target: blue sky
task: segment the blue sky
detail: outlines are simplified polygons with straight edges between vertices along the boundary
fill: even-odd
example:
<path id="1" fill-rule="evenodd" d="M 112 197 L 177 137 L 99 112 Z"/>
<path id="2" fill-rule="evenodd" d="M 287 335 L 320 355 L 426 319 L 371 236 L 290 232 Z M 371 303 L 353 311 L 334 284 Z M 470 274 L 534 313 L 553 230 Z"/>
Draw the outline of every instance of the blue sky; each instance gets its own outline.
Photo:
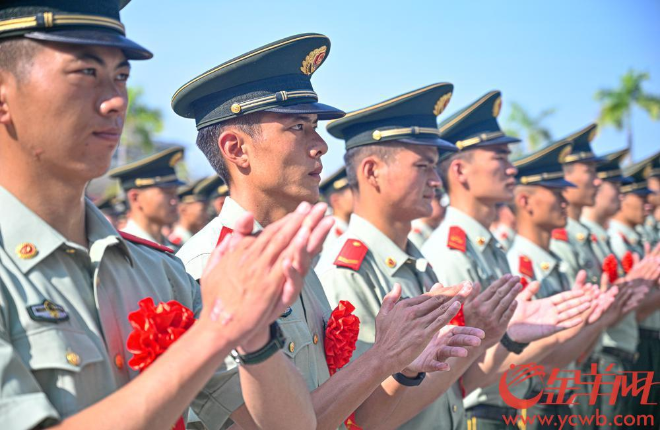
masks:
<path id="1" fill-rule="evenodd" d="M 194 121 L 177 117 L 170 108 L 170 98 L 177 88 L 195 76 L 231 58 L 278 39 L 299 33 L 318 32 L 328 35 L 333 45 L 329 57 L 311 80 L 322 101 L 348 111 L 361 108 L 435 82 L 451 82 L 455 87 L 452 99 L 441 120 L 492 89 L 502 90 L 504 104 L 499 122 L 504 123 L 509 113 L 508 102 L 516 101 L 534 114 L 550 107 L 557 110 L 546 122 L 555 138 L 561 138 L 597 119 L 599 106 L 592 96 L 598 89 L 616 86 L 621 75 L 631 68 L 650 73 L 645 89 L 660 95 L 660 0 L 559 0 L 542 2 L 529 0 L 417 1 L 336 0 L 332 2 L 288 0 L 274 1 L 176 0 L 133 0 L 122 13 L 128 36 L 155 52 L 154 60 L 133 63 L 131 85 L 144 87 L 146 103 L 163 111 L 165 127 L 159 138 L 188 146 L 186 157 L 192 178 L 213 173 L 194 143 L 196 134 Z M 644 112 L 635 110 L 634 117 L 635 149 L 632 157 L 637 160 L 660 149 L 660 122 L 652 122 Z M 322 122 L 319 130 L 331 148 L 324 158 L 324 175 L 333 172 L 342 163 L 343 143 L 329 136 Z M 596 152 L 604 153 L 625 147 L 625 134 L 609 128 L 602 130 L 593 144 Z"/>

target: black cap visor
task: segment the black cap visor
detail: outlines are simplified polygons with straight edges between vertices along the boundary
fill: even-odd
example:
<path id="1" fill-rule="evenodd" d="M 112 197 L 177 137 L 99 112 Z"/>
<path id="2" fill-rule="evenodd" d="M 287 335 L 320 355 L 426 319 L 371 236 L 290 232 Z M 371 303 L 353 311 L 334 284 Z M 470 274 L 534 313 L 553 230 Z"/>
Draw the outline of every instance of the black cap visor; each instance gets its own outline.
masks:
<path id="1" fill-rule="evenodd" d="M 121 49 L 129 60 L 144 60 L 152 58 L 153 54 L 145 48 L 116 32 L 110 31 L 91 29 L 68 29 L 66 30 L 55 30 L 47 32 L 33 32 L 24 34 L 23 36 L 34 40 L 48 41 L 81 45 L 114 47 Z"/>

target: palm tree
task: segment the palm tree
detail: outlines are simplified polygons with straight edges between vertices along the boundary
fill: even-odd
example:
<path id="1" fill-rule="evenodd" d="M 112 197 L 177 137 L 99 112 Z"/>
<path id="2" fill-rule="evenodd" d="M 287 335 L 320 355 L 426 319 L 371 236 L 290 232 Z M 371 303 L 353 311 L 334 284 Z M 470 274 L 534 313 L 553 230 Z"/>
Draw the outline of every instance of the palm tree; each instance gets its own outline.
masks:
<path id="1" fill-rule="evenodd" d="M 631 69 L 621 77 L 619 87 L 614 89 L 601 89 L 595 95 L 595 99 L 602 103 L 599 119 L 600 126 L 613 126 L 618 130 L 626 129 L 627 145 L 632 157 L 633 136 L 632 127 L 632 110 L 636 106 L 647 112 L 653 121 L 660 119 L 660 96 L 647 93 L 642 89 L 642 83 L 650 78 L 649 74 L 637 72 Z"/>
<path id="2" fill-rule="evenodd" d="M 121 139 L 121 143 L 117 152 L 117 164 L 122 165 L 129 162 L 129 148 L 133 148 L 131 152 L 140 154 L 147 154 L 153 152 L 154 148 L 153 137 L 163 129 L 162 115 L 159 109 L 146 106 L 142 101 L 143 89 L 138 87 L 130 87 L 128 90 L 128 108 L 124 127 Z"/>
<path id="3" fill-rule="evenodd" d="M 516 137 L 524 137 L 528 151 L 533 151 L 552 140 L 552 136 L 549 130 L 542 124 L 545 119 L 556 112 L 552 108 L 541 111 L 538 115 L 534 116 L 527 111 L 519 104 L 515 102 L 510 102 L 511 111 L 507 121 L 507 125 L 505 130 L 506 134 Z"/>

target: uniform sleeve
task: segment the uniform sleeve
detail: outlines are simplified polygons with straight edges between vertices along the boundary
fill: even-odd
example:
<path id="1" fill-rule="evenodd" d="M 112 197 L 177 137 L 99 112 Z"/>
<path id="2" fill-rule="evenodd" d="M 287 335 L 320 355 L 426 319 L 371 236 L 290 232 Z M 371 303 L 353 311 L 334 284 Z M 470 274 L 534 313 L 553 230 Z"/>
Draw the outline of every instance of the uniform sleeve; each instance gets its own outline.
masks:
<path id="1" fill-rule="evenodd" d="M 214 375 L 204 388 L 197 396 L 191 405 L 192 409 L 208 430 L 215 430 L 229 428 L 233 423 L 229 418 L 234 411 L 244 404 L 237 366 L 232 357 L 227 357 L 224 364 Z"/>
<path id="2" fill-rule="evenodd" d="M 0 297 L 0 428 L 16 430 L 39 428 L 55 424 L 60 420 L 60 416 L 39 385 L 29 369 L 21 359 L 13 346 L 7 331 L 8 324 L 6 318 L 7 305 L 5 300 Z M 4 290 L 4 286 L 0 280 L 0 289 Z"/>
<path id="3" fill-rule="evenodd" d="M 354 314 L 360 319 L 359 335 L 355 351 L 351 359 L 355 359 L 372 347 L 375 341 L 375 327 L 376 316 L 380 309 L 381 303 L 376 292 L 376 284 L 365 274 L 348 269 L 334 266 L 318 275 L 330 304 L 334 308 L 342 300 L 349 301 L 355 308 Z"/>

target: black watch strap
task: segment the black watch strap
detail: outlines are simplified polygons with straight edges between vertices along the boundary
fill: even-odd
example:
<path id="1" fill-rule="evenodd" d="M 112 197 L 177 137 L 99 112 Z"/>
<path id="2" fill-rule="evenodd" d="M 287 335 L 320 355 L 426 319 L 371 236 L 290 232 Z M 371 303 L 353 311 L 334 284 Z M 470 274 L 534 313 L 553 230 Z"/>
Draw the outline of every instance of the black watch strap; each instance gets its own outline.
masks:
<path id="1" fill-rule="evenodd" d="M 400 384 L 408 387 L 419 386 L 425 378 L 426 374 L 425 372 L 421 372 L 414 378 L 410 378 L 406 376 L 402 373 L 396 373 L 392 375 L 395 380 Z"/>
<path id="2" fill-rule="evenodd" d="M 530 343 L 520 343 L 515 341 L 511 339 L 506 331 L 500 342 L 507 350 L 515 354 L 519 354 L 523 352 L 523 351 Z"/>
<path id="3" fill-rule="evenodd" d="M 245 365 L 252 365 L 260 363 L 266 360 L 279 351 L 284 346 L 284 337 L 278 324 L 275 320 L 270 326 L 270 338 L 266 345 L 258 350 L 247 354 L 240 354 L 235 350 L 232 351 L 232 356 L 237 363 Z"/>

